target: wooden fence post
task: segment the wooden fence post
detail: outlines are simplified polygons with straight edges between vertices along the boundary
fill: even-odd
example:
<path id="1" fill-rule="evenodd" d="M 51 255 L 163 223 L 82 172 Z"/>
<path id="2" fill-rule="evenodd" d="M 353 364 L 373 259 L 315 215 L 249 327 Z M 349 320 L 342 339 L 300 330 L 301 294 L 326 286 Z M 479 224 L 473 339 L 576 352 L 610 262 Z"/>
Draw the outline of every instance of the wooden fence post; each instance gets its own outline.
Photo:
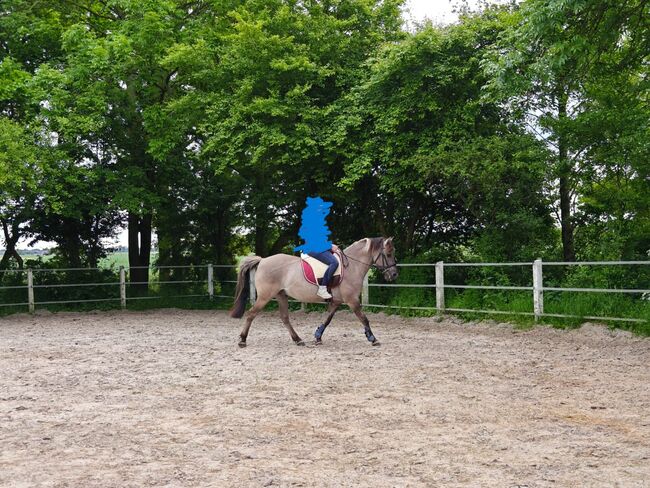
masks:
<path id="1" fill-rule="evenodd" d="M 34 313 L 35 309 L 34 291 L 33 284 L 33 272 L 30 267 L 27 271 L 27 280 L 28 294 L 28 298 L 29 314 Z"/>
<path id="2" fill-rule="evenodd" d="M 214 288 L 213 269 L 213 265 L 209 264 L 207 269 L 208 271 L 207 276 L 208 274 L 207 279 L 208 291 L 209 299 L 212 300 L 214 296 Z"/>
<path id="3" fill-rule="evenodd" d="M 544 312 L 543 301 L 543 281 L 542 260 L 538 259 L 533 262 L 533 290 L 534 312 L 535 321 L 540 320 Z"/>
<path id="4" fill-rule="evenodd" d="M 444 261 L 438 261 L 435 266 L 436 293 L 436 304 L 437 312 L 440 314 L 444 313 L 445 309 L 445 303 L 444 280 Z"/>
<path id="5" fill-rule="evenodd" d="M 365 276 L 364 276 L 362 288 L 361 302 L 364 306 L 369 304 L 369 287 L 368 274 L 367 272 Z"/>
<path id="6" fill-rule="evenodd" d="M 120 266 L 119 270 L 120 284 L 120 297 L 121 309 L 124 310 L 126 309 L 126 280 L 125 275 L 126 277 L 124 266 Z"/>
<path id="7" fill-rule="evenodd" d="M 255 303 L 256 299 L 256 295 L 255 278 L 256 272 L 253 268 L 253 270 L 251 270 L 249 275 L 250 279 L 250 283 L 249 287 L 250 293 L 250 302 L 252 306 Z"/>

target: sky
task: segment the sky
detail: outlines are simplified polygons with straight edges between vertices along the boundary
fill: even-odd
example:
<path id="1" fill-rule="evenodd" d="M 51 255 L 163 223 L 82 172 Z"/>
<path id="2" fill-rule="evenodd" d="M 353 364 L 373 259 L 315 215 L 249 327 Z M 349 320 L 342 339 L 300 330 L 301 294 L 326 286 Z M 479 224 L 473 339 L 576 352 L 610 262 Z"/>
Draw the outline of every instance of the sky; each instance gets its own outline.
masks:
<path id="1" fill-rule="evenodd" d="M 405 7 L 405 12 L 404 16 L 408 23 L 412 23 L 413 21 L 420 22 L 427 19 L 432 21 L 437 24 L 448 24 L 457 20 L 457 15 L 452 12 L 454 5 L 459 4 L 458 0 L 407 0 Z M 470 6 L 475 6 L 476 1 L 469 0 Z"/>
<path id="2" fill-rule="evenodd" d="M 460 4 L 459 0 L 407 0 L 404 7 L 404 18 L 410 27 L 415 23 L 430 20 L 437 24 L 447 24 L 455 22 L 459 17 L 452 12 L 455 5 Z M 111 245 L 116 245 L 127 246 L 127 236 L 126 231 L 122 231 L 117 238 Z M 48 243 L 40 242 L 35 244 L 34 248 L 49 248 L 55 245 L 52 243 Z M 28 248 L 27 242 L 23 241 L 16 246 L 20 249 Z M 478 0 L 468 0 L 470 6 L 475 7 Z M 2 242 L 0 242 L 0 247 L 2 246 Z"/>

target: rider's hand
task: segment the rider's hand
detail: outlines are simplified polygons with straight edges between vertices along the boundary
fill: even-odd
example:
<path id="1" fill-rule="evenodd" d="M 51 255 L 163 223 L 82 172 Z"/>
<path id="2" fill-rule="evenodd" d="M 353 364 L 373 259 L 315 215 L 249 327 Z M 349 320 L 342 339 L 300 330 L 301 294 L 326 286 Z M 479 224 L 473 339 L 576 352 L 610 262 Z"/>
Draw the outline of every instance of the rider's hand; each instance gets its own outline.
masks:
<path id="1" fill-rule="evenodd" d="M 338 251 L 339 249 L 339 248 L 336 244 L 332 244 L 332 248 L 331 246 L 332 251 Z"/>

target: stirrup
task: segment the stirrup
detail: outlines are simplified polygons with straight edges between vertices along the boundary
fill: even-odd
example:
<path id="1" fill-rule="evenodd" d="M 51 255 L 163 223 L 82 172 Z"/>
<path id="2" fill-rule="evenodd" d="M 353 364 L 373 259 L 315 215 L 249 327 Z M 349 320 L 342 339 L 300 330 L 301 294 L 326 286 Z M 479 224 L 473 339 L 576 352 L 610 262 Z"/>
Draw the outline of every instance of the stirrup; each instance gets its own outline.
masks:
<path id="1" fill-rule="evenodd" d="M 332 295 L 328 292 L 326 287 L 322 286 L 319 286 L 317 293 L 317 296 L 327 300 L 332 298 Z"/>

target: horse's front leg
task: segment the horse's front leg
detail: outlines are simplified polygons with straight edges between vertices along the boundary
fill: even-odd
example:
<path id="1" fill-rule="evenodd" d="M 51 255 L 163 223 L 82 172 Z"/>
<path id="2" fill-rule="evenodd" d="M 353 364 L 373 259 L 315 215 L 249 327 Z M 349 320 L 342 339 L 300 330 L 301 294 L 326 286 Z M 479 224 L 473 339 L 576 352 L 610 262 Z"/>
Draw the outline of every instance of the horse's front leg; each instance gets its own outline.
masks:
<path id="1" fill-rule="evenodd" d="M 367 339 L 374 346 L 379 346 L 380 343 L 373 334 L 369 324 L 369 321 L 366 315 L 362 311 L 360 303 L 356 301 L 349 304 L 352 310 L 360 321 L 364 326 L 364 331 Z"/>
<path id="2" fill-rule="evenodd" d="M 315 345 L 322 345 L 322 336 L 326 328 L 329 324 L 341 303 L 339 302 L 330 302 L 328 306 L 328 310 L 329 314 L 324 323 L 319 326 L 316 330 L 314 335 L 315 337 Z"/>

